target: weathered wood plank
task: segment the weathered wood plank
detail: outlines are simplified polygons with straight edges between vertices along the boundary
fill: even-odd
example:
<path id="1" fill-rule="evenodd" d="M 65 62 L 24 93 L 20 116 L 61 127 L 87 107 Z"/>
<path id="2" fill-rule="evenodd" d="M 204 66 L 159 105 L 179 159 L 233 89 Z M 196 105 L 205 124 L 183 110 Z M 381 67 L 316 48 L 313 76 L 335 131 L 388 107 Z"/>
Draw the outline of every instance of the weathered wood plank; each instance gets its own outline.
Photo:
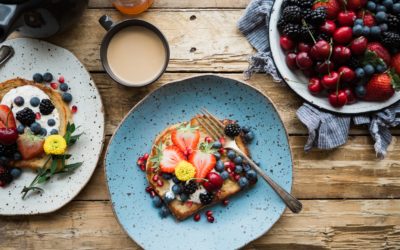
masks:
<path id="1" fill-rule="evenodd" d="M 332 248 L 351 249 L 400 249 L 400 200 L 369 200 L 357 201 L 353 200 L 333 201 L 326 201 L 314 200 L 312 201 L 303 201 L 304 209 L 300 214 L 294 215 L 287 211 L 270 232 L 259 239 L 249 244 L 245 249 L 328 249 Z M 87 249 L 126 249 L 130 248 L 138 249 L 138 247 L 123 231 L 113 215 L 110 202 L 72 202 L 59 212 L 49 215 L 12 218 L 4 217 L 0 222 L 0 238 L 2 242 L 2 249 Z M 207 223 L 203 221 L 199 223 Z"/>
<path id="2" fill-rule="evenodd" d="M 200 1 L 184 0 L 155 0 L 151 8 L 176 8 L 180 9 L 191 8 L 245 8 L 250 1 L 251 0 L 204 0 Z M 109 0 L 89 0 L 89 8 L 107 8 L 112 6 Z"/>
<path id="3" fill-rule="evenodd" d="M 380 199 L 391 198 L 400 198 L 400 149 L 399 136 L 394 138 L 394 142 L 390 148 L 387 158 L 383 161 L 377 160 L 374 153 L 371 139 L 366 136 L 362 136 L 350 137 L 348 144 L 334 151 L 328 151 L 314 150 L 308 153 L 304 152 L 303 147 L 307 138 L 303 136 L 291 136 L 290 143 L 292 149 L 294 164 L 294 179 L 293 192 L 295 196 L 302 199 L 365 198 L 376 198 Z M 102 157 L 101 162 L 88 185 L 75 200 L 108 200 L 109 198 L 105 180 Z M 106 143 L 110 142 L 108 136 Z M 132 168 L 137 167 L 132 163 Z M 131 162 L 135 162 L 134 158 Z"/>

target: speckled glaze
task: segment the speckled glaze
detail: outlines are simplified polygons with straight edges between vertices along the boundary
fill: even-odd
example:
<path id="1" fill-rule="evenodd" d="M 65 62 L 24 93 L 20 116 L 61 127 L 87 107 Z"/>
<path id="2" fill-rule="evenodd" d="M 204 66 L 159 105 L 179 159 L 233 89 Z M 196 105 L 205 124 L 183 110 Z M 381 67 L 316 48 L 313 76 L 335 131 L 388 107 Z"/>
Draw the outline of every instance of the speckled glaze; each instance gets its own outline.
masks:
<path id="1" fill-rule="evenodd" d="M 243 246 L 267 232 L 283 213 L 285 205 L 270 187 L 262 179 L 252 188 L 244 191 L 232 198 L 229 206 L 216 205 L 212 207 L 216 220 L 214 224 L 208 223 L 203 213 L 199 223 L 190 218 L 182 222 L 177 222 L 172 216 L 162 220 L 158 215 L 158 210 L 152 206 L 151 198 L 144 190 L 147 185 L 145 175 L 136 165 L 136 159 L 145 152 L 149 152 L 154 139 L 167 125 L 189 120 L 204 106 L 219 117 L 238 120 L 240 124 L 251 126 L 256 136 L 254 141 L 249 147 L 254 160 L 260 162 L 263 169 L 279 184 L 287 190 L 291 190 L 292 180 L 292 160 L 286 132 L 279 115 L 269 99 L 253 88 L 238 81 L 213 75 L 205 75 L 167 84 L 150 94 L 130 111 L 115 133 L 106 151 L 105 166 L 106 176 L 114 211 L 121 225 L 132 239 L 145 249 L 235 249 Z"/>
<path id="2" fill-rule="evenodd" d="M 73 117 L 74 123 L 79 127 L 77 132 L 84 132 L 80 140 L 68 151 L 73 155 L 69 162 L 85 162 L 82 166 L 72 174 L 64 176 L 58 176 L 45 185 L 45 192 L 40 195 L 32 194 L 22 201 L 20 193 L 23 187 L 31 182 L 36 174 L 30 170 L 24 170 L 22 176 L 5 188 L 0 188 L 0 215 L 24 215 L 48 213 L 59 209 L 73 199 L 83 188 L 90 179 L 99 159 L 104 140 L 104 114 L 100 95 L 90 75 L 84 67 L 72 53 L 60 47 L 39 40 L 19 38 L 7 41 L 3 44 L 11 45 L 15 50 L 15 54 L 0 70 L 0 83 L 11 78 L 20 77 L 31 80 L 34 73 L 52 72 L 56 79 L 62 74 L 71 88 L 70 92 L 73 96 L 72 104 L 78 106 L 78 111 Z"/>

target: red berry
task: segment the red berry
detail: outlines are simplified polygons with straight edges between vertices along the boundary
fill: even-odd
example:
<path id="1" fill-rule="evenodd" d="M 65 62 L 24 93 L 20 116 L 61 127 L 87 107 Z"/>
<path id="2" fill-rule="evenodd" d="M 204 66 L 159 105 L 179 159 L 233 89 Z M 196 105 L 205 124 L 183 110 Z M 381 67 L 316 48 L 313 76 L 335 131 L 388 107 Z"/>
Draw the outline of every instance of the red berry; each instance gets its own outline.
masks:
<path id="1" fill-rule="evenodd" d="M 146 167 L 145 169 L 145 165 L 141 165 L 140 168 L 142 171 L 145 171 Z"/>
<path id="2" fill-rule="evenodd" d="M 201 219 L 201 215 L 198 213 L 196 214 L 195 214 L 193 218 L 195 222 L 196 220 L 196 222 L 199 221 Z"/>
<path id="3" fill-rule="evenodd" d="M 214 172 L 210 172 L 206 177 L 207 181 L 203 182 L 203 185 L 206 190 L 210 192 L 216 191 L 220 189 L 222 186 L 224 181 L 220 175 L 218 173 Z"/>
<path id="4" fill-rule="evenodd" d="M 78 109 L 77 106 L 74 105 L 74 107 L 73 105 L 71 109 L 72 113 L 77 113 Z"/>
<path id="5" fill-rule="evenodd" d="M 219 141 L 223 146 L 225 143 L 225 138 L 221 137 L 219 140 Z"/>
<path id="6" fill-rule="evenodd" d="M 355 55 L 363 55 L 367 49 L 368 43 L 367 37 L 361 36 L 352 41 L 350 45 L 351 52 Z"/>
<path id="7" fill-rule="evenodd" d="M 339 13 L 337 19 L 338 23 L 342 26 L 353 26 L 354 24 L 354 22 L 357 17 L 355 12 L 351 11 L 343 11 Z"/>
<path id="8" fill-rule="evenodd" d="M 225 155 L 226 151 L 226 149 L 225 148 L 221 148 L 217 151 L 222 155 Z"/>
<path id="9" fill-rule="evenodd" d="M 54 82 L 50 84 L 51 88 L 52 88 L 56 90 L 58 88 L 58 84 Z"/>
<path id="10" fill-rule="evenodd" d="M 156 174 L 157 175 L 153 175 L 152 179 L 155 183 L 156 182 L 159 180 L 159 176 Z"/>
<path id="11" fill-rule="evenodd" d="M 351 57 L 351 50 L 348 48 L 344 46 L 338 45 L 339 46 L 335 46 L 333 51 L 332 58 L 334 62 L 338 64 L 342 64 L 348 61 Z"/>
<path id="12" fill-rule="evenodd" d="M 147 160 L 149 156 L 149 155 L 150 154 L 146 153 L 141 157 L 145 160 Z"/>
<path id="13" fill-rule="evenodd" d="M 347 88 L 343 90 L 346 93 L 347 97 L 347 104 L 352 104 L 356 102 L 356 98 L 354 93 L 352 89 L 348 88 Z"/>
<path id="14" fill-rule="evenodd" d="M 211 210 L 207 210 L 205 214 L 206 214 L 207 217 L 213 216 L 213 212 Z"/>
<path id="15" fill-rule="evenodd" d="M 295 53 L 288 53 L 285 58 L 286 63 L 290 69 L 294 70 L 298 68 L 296 60 L 297 56 Z"/>
<path id="16" fill-rule="evenodd" d="M 300 52 L 296 57 L 296 63 L 299 68 L 303 70 L 304 70 L 308 69 L 312 67 L 313 63 L 312 59 L 311 59 L 309 54 L 305 52 Z"/>
<path id="17" fill-rule="evenodd" d="M 164 183 L 160 178 L 159 181 L 158 179 L 156 183 L 157 185 L 157 186 L 161 187 L 165 184 Z"/>
<path id="18" fill-rule="evenodd" d="M 334 91 L 329 95 L 328 99 L 330 103 L 333 107 L 338 107 L 336 108 L 343 107 L 347 102 L 347 97 L 346 93 L 342 90 L 339 90 L 337 94 L 336 91 Z"/>
<path id="19" fill-rule="evenodd" d="M 228 206 L 230 202 L 229 200 L 225 199 L 222 201 L 223 206 Z"/>
<path id="20" fill-rule="evenodd" d="M 320 40 L 311 48 L 310 55 L 316 60 L 320 61 L 328 59 L 331 50 L 331 46 L 328 42 L 324 40 Z"/>
<path id="21" fill-rule="evenodd" d="M 298 51 L 301 52 L 308 52 L 310 51 L 312 46 L 309 44 L 302 42 L 300 42 L 297 47 Z"/>
<path id="22" fill-rule="evenodd" d="M 60 76 L 58 79 L 59 83 L 64 83 L 65 81 L 64 76 Z"/>
<path id="23" fill-rule="evenodd" d="M 137 165 L 139 166 L 144 164 L 144 160 L 141 158 L 140 157 L 137 161 Z"/>
<path id="24" fill-rule="evenodd" d="M 35 115 L 35 119 L 38 120 L 42 119 L 41 118 L 41 113 L 39 112 L 38 111 Z"/>
<path id="25" fill-rule="evenodd" d="M 332 35 L 336 29 L 336 25 L 334 21 L 330 20 L 326 20 L 326 22 L 320 26 L 320 31 L 330 35 Z"/>
<path id="26" fill-rule="evenodd" d="M 212 142 L 212 138 L 208 136 L 206 136 L 204 140 L 205 142 L 210 143 Z"/>
<path id="27" fill-rule="evenodd" d="M 149 192 L 153 191 L 153 188 L 151 186 L 147 186 L 145 190 L 145 191 L 149 193 Z"/>
<path id="28" fill-rule="evenodd" d="M 211 223 L 213 223 L 215 219 L 214 218 L 213 216 L 207 216 L 207 221 Z"/>
<path id="29" fill-rule="evenodd" d="M 334 41 L 341 44 L 345 44 L 350 42 L 353 36 L 352 29 L 351 27 L 345 26 L 346 27 L 341 27 L 334 32 L 333 37 Z"/>
<path id="30" fill-rule="evenodd" d="M 329 61 L 325 61 L 323 62 L 317 62 L 316 67 L 316 71 L 320 74 L 327 74 L 332 71 L 334 70 L 335 66 L 333 62 Z"/>
<path id="31" fill-rule="evenodd" d="M 287 50 L 291 50 L 295 47 L 295 43 L 287 36 L 281 36 L 280 39 L 280 44 L 283 49 L 289 51 Z"/>
<path id="32" fill-rule="evenodd" d="M 338 71 L 339 74 L 342 74 L 341 78 L 341 82 L 342 81 L 346 83 L 351 83 L 356 77 L 356 75 L 354 71 L 350 68 L 346 66 L 343 66 L 339 68 Z"/>
<path id="33" fill-rule="evenodd" d="M 240 174 L 235 174 L 234 177 L 235 181 L 239 181 L 240 177 L 241 177 Z"/>
<path id="34" fill-rule="evenodd" d="M 324 76 L 323 77 L 321 81 L 322 85 L 327 89 L 335 89 L 338 83 L 339 79 L 339 74 L 336 72 L 330 72 L 332 73 Z"/>
<path id="35" fill-rule="evenodd" d="M 309 81 L 308 88 L 311 94 L 319 94 L 323 89 L 323 87 L 319 78 L 311 78 Z"/>

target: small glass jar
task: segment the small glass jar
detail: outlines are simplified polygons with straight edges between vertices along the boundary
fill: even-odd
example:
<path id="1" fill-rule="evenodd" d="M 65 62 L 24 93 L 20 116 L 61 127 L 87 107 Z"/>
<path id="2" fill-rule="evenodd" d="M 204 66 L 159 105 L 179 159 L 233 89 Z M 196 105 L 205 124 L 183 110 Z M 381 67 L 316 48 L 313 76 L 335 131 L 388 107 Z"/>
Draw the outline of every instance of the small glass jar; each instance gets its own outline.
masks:
<path id="1" fill-rule="evenodd" d="M 124 14 L 133 15 L 139 14 L 145 11 L 153 4 L 153 0 L 111 0 L 112 3 L 114 7 Z"/>

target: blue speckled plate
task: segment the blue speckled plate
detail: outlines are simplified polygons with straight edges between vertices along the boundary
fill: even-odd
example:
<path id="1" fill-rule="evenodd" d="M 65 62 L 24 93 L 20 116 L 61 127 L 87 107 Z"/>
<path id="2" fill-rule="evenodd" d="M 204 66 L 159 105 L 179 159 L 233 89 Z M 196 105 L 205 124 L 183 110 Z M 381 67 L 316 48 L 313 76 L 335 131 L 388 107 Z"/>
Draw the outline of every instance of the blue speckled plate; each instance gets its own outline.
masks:
<path id="1" fill-rule="evenodd" d="M 156 135 L 169 125 L 188 120 L 198 112 L 201 107 L 205 107 L 220 118 L 227 118 L 238 120 L 241 125 L 251 125 L 257 137 L 249 147 L 254 160 L 261 162 L 261 166 L 273 179 L 287 190 L 291 190 L 292 180 L 292 160 L 286 131 L 278 114 L 270 100 L 257 90 L 239 81 L 212 75 L 205 75 L 167 84 L 154 91 L 130 111 L 115 133 L 108 147 L 105 160 L 105 168 L 109 190 L 115 214 L 123 228 L 133 240 L 145 249 L 232 249 L 241 247 L 266 233 L 282 215 L 286 205 L 262 179 L 252 188 L 244 191 L 230 199 L 231 203 L 228 207 L 217 205 L 212 207 L 216 220 L 214 224 L 207 223 L 203 214 L 200 223 L 190 219 L 179 223 L 171 217 L 164 219 L 159 218 L 157 209 L 152 206 L 151 197 L 144 191 L 147 184 L 144 173 L 139 170 L 135 163 L 137 158 L 145 152 L 149 152 Z"/>

